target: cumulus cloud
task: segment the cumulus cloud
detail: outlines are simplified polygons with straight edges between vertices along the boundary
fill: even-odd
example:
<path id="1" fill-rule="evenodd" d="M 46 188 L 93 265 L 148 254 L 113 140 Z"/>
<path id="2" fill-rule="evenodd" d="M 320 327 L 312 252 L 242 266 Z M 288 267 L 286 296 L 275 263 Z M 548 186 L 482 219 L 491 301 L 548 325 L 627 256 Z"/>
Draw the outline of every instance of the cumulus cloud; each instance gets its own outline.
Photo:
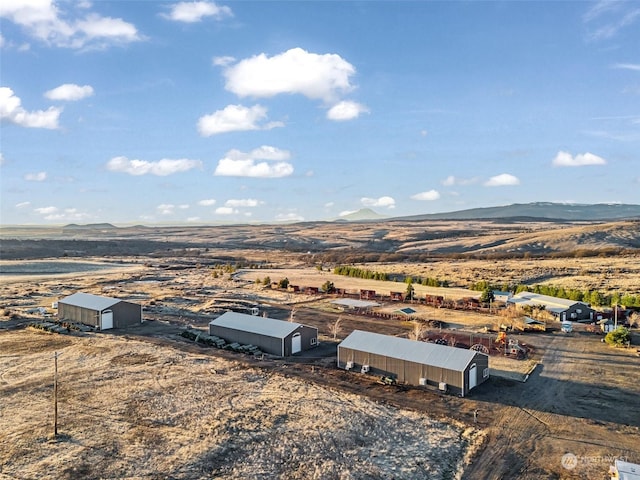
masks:
<path id="1" fill-rule="evenodd" d="M 214 199 L 204 199 L 197 202 L 197 204 L 201 206 L 212 206 L 216 204 L 216 200 Z"/>
<path id="2" fill-rule="evenodd" d="M 263 53 L 243 60 L 233 65 L 228 66 L 223 72 L 226 79 L 226 89 L 241 97 L 249 96 L 263 98 L 271 97 L 281 94 L 300 94 L 312 99 L 321 99 L 328 103 L 332 103 L 343 94 L 352 90 L 353 86 L 350 80 L 356 71 L 352 65 L 336 54 L 317 54 L 308 52 L 300 48 L 294 48 L 280 54 L 269 57 Z"/>
<path id="3" fill-rule="evenodd" d="M 234 208 L 241 207 L 255 207 L 262 203 L 255 199 L 230 199 L 225 202 L 225 206 Z"/>
<path id="4" fill-rule="evenodd" d="M 392 197 L 388 196 L 381 196 L 383 197 L 376 198 L 362 197 L 361 200 L 362 205 L 369 207 L 380 207 L 392 209 L 395 208 L 395 201 Z"/>
<path id="5" fill-rule="evenodd" d="M 202 116 L 198 121 L 198 130 L 201 136 L 206 137 L 222 133 L 235 131 L 266 130 L 283 126 L 283 122 L 278 122 L 260 123 L 267 118 L 267 109 L 259 105 L 255 105 L 252 107 L 247 107 L 240 105 L 229 105 L 222 110 L 219 110 L 209 115 Z"/>
<path id="6" fill-rule="evenodd" d="M 5 121 L 20 126 L 28 128 L 58 129 L 58 122 L 62 109 L 60 108 L 51 107 L 45 111 L 40 110 L 29 112 L 24 109 L 21 104 L 21 99 L 14 94 L 13 90 L 7 87 L 0 87 L 0 121 Z"/>
<path id="7" fill-rule="evenodd" d="M 415 194 L 416 195 L 411 196 L 411 198 L 415 200 L 426 201 L 432 201 L 436 200 L 440 198 L 440 194 L 437 190 L 433 189 L 428 191 L 427 191 Z"/>
<path id="8" fill-rule="evenodd" d="M 327 115 L 328 119 L 336 121 L 344 121 L 358 118 L 361 113 L 368 113 L 369 111 L 364 105 L 351 101 L 341 101 L 328 110 Z"/>
<path id="9" fill-rule="evenodd" d="M 506 173 L 491 177 L 489 180 L 484 183 L 484 186 L 490 187 L 507 186 L 512 186 L 520 184 L 520 180 L 516 177 L 510 174 Z"/>
<path id="10" fill-rule="evenodd" d="M 74 84 L 64 84 L 60 86 L 46 92 L 45 92 L 44 96 L 50 100 L 67 101 L 76 101 L 93 95 L 94 91 L 92 87 L 88 85 L 81 86 Z"/>
<path id="11" fill-rule="evenodd" d="M 347 211 L 343 211 L 338 214 L 339 217 L 343 217 L 348 216 L 352 214 L 357 213 L 357 210 L 345 210 Z"/>
<path id="12" fill-rule="evenodd" d="M 216 207 L 215 213 L 219 215 L 230 215 L 239 213 L 239 211 L 238 210 L 231 207 L 222 206 L 217 208 Z"/>
<path id="13" fill-rule="evenodd" d="M 30 181 L 41 182 L 47 179 L 47 173 L 43 171 L 41 172 L 33 173 L 29 173 L 25 174 L 24 178 L 26 181 Z"/>
<path id="14" fill-rule="evenodd" d="M 169 13 L 161 15 L 170 20 L 188 23 L 194 23 L 202 21 L 206 17 L 212 17 L 218 21 L 226 17 L 232 16 L 232 10 L 226 6 L 218 6 L 215 2 L 199 1 L 192 2 L 180 2 L 172 5 Z"/>
<path id="15" fill-rule="evenodd" d="M 606 160 L 596 155 L 586 152 L 586 153 L 573 156 L 568 152 L 563 151 L 559 151 L 552 161 L 552 165 L 556 167 L 575 167 L 595 165 L 606 165 Z"/>
<path id="16" fill-rule="evenodd" d="M 119 18 L 104 17 L 87 10 L 82 2 L 69 2 L 57 3 L 52 0 L 42 0 L 38 1 L 6 1 L 0 3 L 0 17 L 5 18 L 21 27 L 32 37 L 53 46 L 78 49 L 87 48 L 102 48 L 115 44 L 125 44 L 143 39 L 134 25 Z"/>
<path id="17" fill-rule="evenodd" d="M 35 208 L 34 211 L 38 214 L 45 215 L 49 215 L 54 214 L 58 212 L 58 208 L 54 206 L 49 206 L 47 207 L 43 207 Z"/>
<path id="18" fill-rule="evenodd" d="M 145 175 L 149 174 L 159 176 L 166 176 L 181 172 L 189 171 L 189 170 L 202 167 L 202 162 L 198 160 L 182 159 L 163 159 L 155 162 L 142 160 L 130 159 L 123 156 L 113 158 L 107 162 L 106 167 L 108 171 L 125 173 L 136 176 Z"/>
<path id="19" fill-rule="evenodd" d="M 219 161 L 213 175 L 220 176 L 258 177 L 265 178 L 276 178 L 290 176 L 294 170 L 293 165 L 286 161 L 290 158 L 290 152 L 270 146 L 263 146 L 248 152 L 244 152 L 234 149 L 228 152 L 224 158 Z"/>

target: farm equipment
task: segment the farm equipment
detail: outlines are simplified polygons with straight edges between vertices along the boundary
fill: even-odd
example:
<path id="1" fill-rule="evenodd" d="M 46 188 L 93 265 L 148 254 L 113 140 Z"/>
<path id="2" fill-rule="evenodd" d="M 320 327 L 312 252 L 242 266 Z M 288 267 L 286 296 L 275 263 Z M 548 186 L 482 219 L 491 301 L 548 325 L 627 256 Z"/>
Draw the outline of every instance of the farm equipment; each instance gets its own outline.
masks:
<path id="1" fill-rule="evenodd" d="M 384 385 L 396 385 L 397 381 L 394 377 L 390 376 L 384 376 L 384 375 L 379 378 L 378 383 Z"/>
<path id="2" fill-rule="evenodd" d="M 506 332 L 502 331 L 498 335 L 495 342 L 499 346 L 495 347 L 499 350 L 497 351 L 503 352 L 505 356 L 511 356 L 516 358 L 521 359 L 525 358 L 527 353 L 526 349 L 519 345 L 518 340 L 508 339 Z"/>

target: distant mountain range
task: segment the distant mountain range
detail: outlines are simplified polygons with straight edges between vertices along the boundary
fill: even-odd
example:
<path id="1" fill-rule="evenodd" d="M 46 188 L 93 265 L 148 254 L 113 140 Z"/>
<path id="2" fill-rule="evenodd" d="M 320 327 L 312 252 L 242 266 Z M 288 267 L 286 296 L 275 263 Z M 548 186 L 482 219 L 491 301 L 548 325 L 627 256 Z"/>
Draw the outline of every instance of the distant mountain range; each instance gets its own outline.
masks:
<path id="1" fill-rule="evenodd" d="M 640 218 L 640 205 L 630 204 L 571 204 L 544 202 L 535 202 L 524 204 L 514 204 L 503 206 L 479 208 L 450 212 L 399 217 L 393 218 L 393 220 L 469 220 L 492 219 L 535 220 L 598 221 Z M 370 220 L 379 219 L 374 217 Z"/>

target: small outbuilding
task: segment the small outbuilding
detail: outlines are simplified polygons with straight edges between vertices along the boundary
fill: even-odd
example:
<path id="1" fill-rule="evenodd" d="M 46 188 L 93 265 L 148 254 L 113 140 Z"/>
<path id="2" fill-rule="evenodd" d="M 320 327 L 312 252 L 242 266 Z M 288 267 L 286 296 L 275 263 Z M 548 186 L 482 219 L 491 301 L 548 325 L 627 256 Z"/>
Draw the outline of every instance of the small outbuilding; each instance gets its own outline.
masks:
<path id="1" fill-rule="evenodd" d="M 397 382 L 415 385 L 431 385 L 464 396 L 489 378 L 488 355 L 477 351 L 417 341 L 374 333 L 356 330 L 349 335 L 338 347 L 338 368 L 394 378 Z"/>
<path id="2" fill-rule="evenodd" d="M 209 334 L 221 338 L 230 343 L 237 343 L 245 345 L 253 345 L 259 347 L 263 352 L 283 357 L 289 356 L 317 346 L 318 332 L 317 328 L 292 322 L 228 311 L 209 323 Z"/>
<path id="3" fill-rule="evenodd" d="M 58 319 L 62 321 L 85 324 L 103 330 L 133 326 L 142 323 L 142 305 L 120 299 L 79 292 L 58 301 Z"/>

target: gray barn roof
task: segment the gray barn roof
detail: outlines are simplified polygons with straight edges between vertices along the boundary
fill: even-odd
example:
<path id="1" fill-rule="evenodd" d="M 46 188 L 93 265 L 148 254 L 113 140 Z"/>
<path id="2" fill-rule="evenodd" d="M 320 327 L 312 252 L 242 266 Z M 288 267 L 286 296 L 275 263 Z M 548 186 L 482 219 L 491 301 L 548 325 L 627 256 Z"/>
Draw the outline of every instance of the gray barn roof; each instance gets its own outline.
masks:
<path id="1" fill-rule="evenodd" d="M 211 325 L 235 329 L 266 336 L 280 338 L 284 338 L 303 325 L 297 323 L 245 314 L 232 311 L 228 311 L 216 319 L 210 322 Z"/>
<path id="2" fill-rule="evenodd" d="M 110 307 L 122 301 L 121 299 L 100 296 L 81 292 L 79 292 L 66 297 L 58 302 L 60 303 L 80 307 L 92 310 L 101 311 Z"/>
<path id="3" fill-rule="evenodd" d="M 473 359 L 478 352 L 459 348 L 417 341 L 369 332 L 355 330 L 338 346 L 351 349 L 422 364 L 430 365 L 457 371 L 463 371 Z"/>

